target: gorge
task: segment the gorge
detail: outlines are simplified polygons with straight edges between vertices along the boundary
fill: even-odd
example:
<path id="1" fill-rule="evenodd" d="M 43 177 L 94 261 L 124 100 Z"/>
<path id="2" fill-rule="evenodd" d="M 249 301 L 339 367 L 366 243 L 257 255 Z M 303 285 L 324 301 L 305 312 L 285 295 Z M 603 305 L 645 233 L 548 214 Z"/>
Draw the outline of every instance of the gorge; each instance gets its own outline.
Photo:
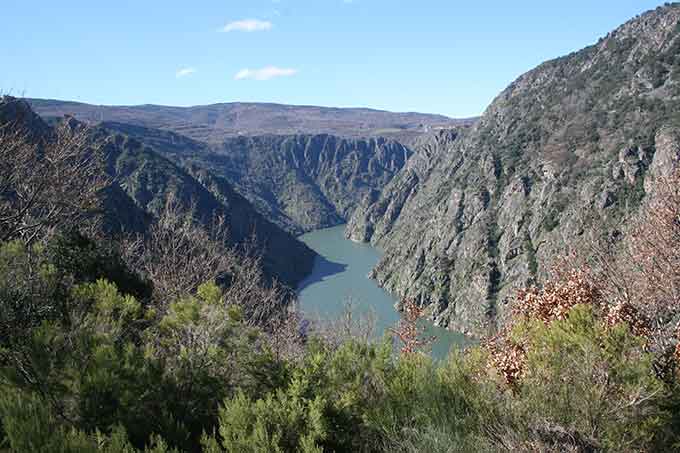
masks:
<path id="1" fill-rule="evenodd" d="M 41 84 L 34 98 L 0 96 L 0 453 L 507 453 L 511 452 L 636 453 L 680 451 L 680 3 L 611 0 L 563 2 L 393 2 L 382 0 L 190 2 L 5 2 L 0 80 Z M 100 102 L 170 102 L 177 105 L 99 105 L 47 98 L 56 96 Z M 288 102 L 396 107 L 402 113 L 364 108 L 279 104 Z M 480 117 L 457 119 L 410 109 L 470 114 L 489 104 Z M 273 102 L 195 103 L 258 98 Z M 214 18 L 232 16 L 220 29 Z"/>
<path id="2" fill-rule="evenodd" d="M 298 287 L 298 305 L 305 317 L 312 320 L 336 321 L 350 309 L 354 318 L 363 319 L 373 325 L 373 338 L 379 338 L 397 326 L 400 317 L 395 307 L 397 301 L 388 293 L 379 287 L 375 281 L 368 278 L 369 273 L 380 259 L 380 251 L 367 244 L 355 243 L 345 239 L 345 224 L 334 227 L 315 231 L 302 235 L 299 239 L 318 254 L 311 273 Z M 445 359 L 452 347 L 461 348 L 473 342 L 462 334 L 434 326 L 423 319 L 422 326 L 422 336 L 428 338 L 434 337 L 433 343 L 428 345 L 433 357 L 439 360 Z"/>
<path id="3" fill-rule="evenodd" d="M 415 298 L 436 324 L 482 336 L 504 325 L 517 288 L 544 281 L 555 259 L 571 250 L 584 250 L 588 243 L 624 230 L 627 221 L 640 205 L 660 163 L 677 161 L 678 61 L 678 7 L 670 6 L 641 15 L 605 36 L 595 45 L 543 64 L 518 78 L 494 100 L 480 119 L 456 120 L 434 115 L 252 104 L 223 104 L 191 108 L 153 106 L 115 107 L 47 100 L 28 100 L 36 112 L 48 118 L 68 114 L 146 145 L 195 179 L 218 200 L 225 189 L 244 198 L 259 215 L 293 236 L 347 222 L 347 237 L 378 246 L 385 252 L 370 275 L 397 299 Z"/>

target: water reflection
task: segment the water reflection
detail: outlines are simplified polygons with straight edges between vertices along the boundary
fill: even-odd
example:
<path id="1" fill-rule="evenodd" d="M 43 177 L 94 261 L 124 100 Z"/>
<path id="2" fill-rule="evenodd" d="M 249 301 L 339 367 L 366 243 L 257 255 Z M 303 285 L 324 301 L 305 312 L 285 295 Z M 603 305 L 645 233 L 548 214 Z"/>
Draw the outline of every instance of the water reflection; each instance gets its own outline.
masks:
<path id="1" fill-rule="evenodd" d="M 316 283 L 321 282 L 334 275 L 342 273 L 346 271 L 348 266 L 347 264 L 330 261 L 321 255 L 317 255 L 314 263 L 313 272 L 304 280 L 300 284 L 297 291 L 302 291 L 307 287 Z"/>

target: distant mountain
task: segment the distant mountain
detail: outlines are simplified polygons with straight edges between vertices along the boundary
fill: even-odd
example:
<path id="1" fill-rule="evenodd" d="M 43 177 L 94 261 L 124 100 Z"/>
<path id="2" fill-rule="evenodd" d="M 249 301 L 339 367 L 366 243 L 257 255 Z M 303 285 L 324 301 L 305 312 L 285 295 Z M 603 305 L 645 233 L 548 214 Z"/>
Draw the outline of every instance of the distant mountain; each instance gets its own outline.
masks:
<path id="1" fill-rule="evenodd" d="M 477 123 L 463 134 L 441 132 L 413 147 L 414 154 L 376 199 L 357 210 L 348 228 L 348 235 L 358 241 L 369 241 L 386 251 L 372 274 L 380 284 L 396 295 L 416 299 L 439 324 L 480 334 L 492 330 L 507 319 L 517 288 L 543 280 L 555 258 L 571 249 L 588 253 L 585 237 L 620 237 L 630 216 L 635 213 L 655 177 L 680 163 L 680 4 L 670 4 L 633 19 L 588 48 L 545 63 L 518 78 L 497 97 Z"/>
<path id="2" fill-rule="evenodd" d="M 176 107 L 152 105 L 126 106 L 102 106 L 57 100 L 27 99 L 33 109 L 43 117 L 60 117 L 67 113 L 87 123 L 95 123 L 112 121 L 177 132 L 192 139 L 210 143 L 219 143 L 230 137 L 271 134 L 282 135 L 309 134 L 327 134 L 345 137 L 365 137 L 386 136 L 396 138 L 405 142 L 432 129 L 473 123 L 474 119 L 453 119 L 440 115 L 413 113 L 397 113 L 361 108 L 335 108 L 285 105 L 265 103 L 228 103 L 189 107 Z"/>

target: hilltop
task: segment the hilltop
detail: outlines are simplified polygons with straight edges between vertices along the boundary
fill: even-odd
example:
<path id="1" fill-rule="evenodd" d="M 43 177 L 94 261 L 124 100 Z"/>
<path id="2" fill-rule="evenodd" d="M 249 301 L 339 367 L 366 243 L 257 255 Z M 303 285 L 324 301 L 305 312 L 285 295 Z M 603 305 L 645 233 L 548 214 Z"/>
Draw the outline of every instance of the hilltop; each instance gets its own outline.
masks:
<path id="1" fill-rule="evenodd" d="M 201 106 L 179 107 L 152 105 L 126 106 L 105 106 L 57 100 L 29 99 L 32 108 L 40 115 L 46 117 L 62 116 L 68 114 L 88 123 L 111 121 L 176 132 L 196 140 L 212 143 L 218 143 L 230 137 L 270 134 L 282 135 L 305 134 L 327 134 L 345 137 L 364 137 L 389 136 L 406 141 L 432 129 L 470 124 L 476 119 L 454 119 L 441 115 L 414 113 L 399 113 L 363 108 L 337 108 L 287 105 L 267 103 L 224 103 Z"/>

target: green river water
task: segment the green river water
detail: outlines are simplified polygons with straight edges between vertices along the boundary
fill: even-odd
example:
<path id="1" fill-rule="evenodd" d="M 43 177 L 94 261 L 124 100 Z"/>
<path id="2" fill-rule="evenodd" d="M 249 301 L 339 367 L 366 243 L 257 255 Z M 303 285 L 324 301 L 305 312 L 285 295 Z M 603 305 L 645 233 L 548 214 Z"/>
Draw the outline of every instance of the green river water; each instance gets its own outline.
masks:
<path id="1" fill-rule="evenodd" d="M 395 299 L 377 285 L 375 281 L 368 278 L 369 271 L 378 263 L 380 252 L 368 244 L 359 244 L 344 238 L 345 225 L 313 231 L 298 238 L 319 254 L 315 262 L 313 272 L 299 285 L 298 292 L 300 306 L 305 316 L 311 319 L 333 319 L 342 314 L 347 300 L 351 299 L 353 308 L 359 313 L 373 312 L 375 319 L 376 335 L 382 335 L 387 328 L 395 326 L 400 316 L 394 307 Z M 471 342 L 463 334 L 450 331 L 435 326 L 430 323 L 424 323 L 426 329 L 424 335 L 437 337 L 431 348 L 434 357 L 440 359 L 446 356 L 451 347 L 461 347 Z"/>

